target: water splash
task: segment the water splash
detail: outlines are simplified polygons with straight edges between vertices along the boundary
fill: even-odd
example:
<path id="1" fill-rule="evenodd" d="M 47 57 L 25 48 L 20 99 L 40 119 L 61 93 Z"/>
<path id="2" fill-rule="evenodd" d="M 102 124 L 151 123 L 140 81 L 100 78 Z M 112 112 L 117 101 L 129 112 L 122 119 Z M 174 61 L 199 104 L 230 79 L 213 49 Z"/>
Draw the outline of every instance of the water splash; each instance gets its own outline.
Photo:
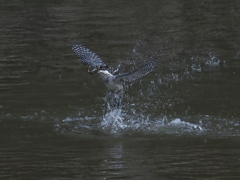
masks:
<path id="1" fill-rule="evenodd" d="M 94 113 L 90 116 L 86 113 L 78 110 L 80 109 L 75 107 L 69 117 L 69 111 L 61 114 L 60 112 L 44 110 L 30 110 L 25 114 L 17 114 L 5 112 L 2 110 L 0 114 L 1 123 L 12 124 L 8 122 L 15 121 L 19 123 L 23 121 L 24 127 L 29 120 L 31 128 L 32 127 L 31 122 L 37 122 L 41 123 L 45 126 L 45 122 L 53 124 L 54 130 L 57 132 L 66 134 L 102 136 L 101 135 L 119 136 L 124 137 L 129 136 L 138 137 L 142 137 L 150 135 L 165 135 L 169 134 L 178 135 L 182 135 L 187 134 L 193 136 L 199 135 L 220 136 L 239 136 L 240 132 L 240 128 L 239 118 L 233 117 L 226 117 L 226 118 L 207 115 L 201 115 L 193 116 L 195 115 L 180 117 L 173 117 L 162 115 L 153 115 L 146 112 L 137 112 L 135 108 L 132 107 L 127 110 L 121 109 L 117 109 L 108 112 L 103 116 Z"/>
<path id="2" fill-rule="evenodd" d="M 226 65 L 226 62 L 219 59 L 215 53 L 214 52 L 210 52 L 209 51 L 208 56 L 195 56 L 191 58 L 191 70 L 194 72 L 201 72 L 207 68 L 216 68 L 220 66 L 220 64 Z"/>
<path id="3" fill-rule="evenodd" d="M 188 129 L 195 130 L 203 131 L 203 128 L 199 125 L 196 124 L 183 121 L 181 119 L 177 118 L 168 123 L 168 126 L 171 126 L 180 128 L 184 128 Z"/>
<path id="4" fill-rule="evenodd" d="M 122 110 L 120 109 L 115 109 L 111 111 L 106 114 L 103 118 L 102 123 L 101 121 L 101 126 L 103 129 L 104 130 L 108 130 L 109 132 L 109 129 L 111 133 L 116 133 L 126 128 L 128 126 L 123 122 L 124 118 L 122 116 Z"/>
<path id="5" fill-rule="evenodd" d="M 119 135 L 121 134 L 128 135 L 136 133 L 149 134 L 163 134 L 161 133 L 168 134 L 179 133 L 202 132 L 204 131 L 201 125 L 183 121 L 179 118 L 174 119 L 170 118 L 168 118 L 165 116 L 161 118 L 153 118 L 149 115 L 137 114 L 132 108 L 132 115 L 122 113 L 122 109 L 115 109 L 115 110 L 108 112 L 103 118 L 102 122 L 100 123 L 100 127 L 102 130 L 107 132 L 111 134 Z"/>
<path id="6" fill-rule="evenodd" d="M 220 59 L 218 58 L 217 57 L 213 52 L 209 52 L 209 59 L 208 57 L 205 63 L 205 65 L 212 66 L 219 66 L 220 64 Z"/>

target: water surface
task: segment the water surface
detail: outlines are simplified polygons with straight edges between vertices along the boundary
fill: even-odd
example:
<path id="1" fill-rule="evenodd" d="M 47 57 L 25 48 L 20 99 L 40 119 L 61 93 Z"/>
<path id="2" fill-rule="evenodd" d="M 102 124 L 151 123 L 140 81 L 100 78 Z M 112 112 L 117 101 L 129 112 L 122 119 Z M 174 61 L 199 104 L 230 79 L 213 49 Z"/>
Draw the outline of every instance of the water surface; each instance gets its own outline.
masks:
<path id="1" fill-rule="evenodd" d="M 0 179 L 172 179 L 238 179 L 240 175 L 240 144 L 239 140 L 240 126 L 240 102 L 240 51 L 239 47 L 240 5 L 239 1 L 154 1 L 68 1 L 0 1 L 0 34 L 1 40 L 0 51 Z M 98 54 L 106 64 L 114 69 L 121 64 L 120 73 L 130 71 L 157 55 L 157 65 L 153 72 L 134 83 L 129 85 L 125 92 L 121 111 L 108 111 L 106 99 L 108 92 L 96 75 L 88 75 L 86 66 L 80 63 L 71 50 L 71 44 L 74 40 L 80 42 Z"/>

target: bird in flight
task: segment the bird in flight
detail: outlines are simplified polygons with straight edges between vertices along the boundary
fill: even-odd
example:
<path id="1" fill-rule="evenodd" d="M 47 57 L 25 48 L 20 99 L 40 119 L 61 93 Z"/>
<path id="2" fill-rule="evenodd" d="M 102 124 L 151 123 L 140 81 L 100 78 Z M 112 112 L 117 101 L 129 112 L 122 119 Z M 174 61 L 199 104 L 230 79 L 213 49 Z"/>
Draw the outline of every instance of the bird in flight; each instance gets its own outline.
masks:
<path id="1" fill-rule="evenodd" d="M 78 43 L 73 43 L 72 45 L 72 49 L 73 51 L 83 64 L 88 65 L 88 73 L 92 74 L 93 73 L 97 73 L 101 76 L 100 77 L 103 82 L 107 87 L 107 88 L 113 92 L 112 107 L 113 108 L 120 108 L 122 97 L 123 99 L 124 82 L 130 82 L 135 80 L 151 72 L 155 66 L 157 61 L 153 60 L 152 60 L 147 63 L 138 69 L 125 73 L 119 75 L 115 75 L 109 72 L 108 69 L 109 69 L 107 65 L 100 59 L 98 55 L 93 52 L 89 49 L 82 45 Z"/>

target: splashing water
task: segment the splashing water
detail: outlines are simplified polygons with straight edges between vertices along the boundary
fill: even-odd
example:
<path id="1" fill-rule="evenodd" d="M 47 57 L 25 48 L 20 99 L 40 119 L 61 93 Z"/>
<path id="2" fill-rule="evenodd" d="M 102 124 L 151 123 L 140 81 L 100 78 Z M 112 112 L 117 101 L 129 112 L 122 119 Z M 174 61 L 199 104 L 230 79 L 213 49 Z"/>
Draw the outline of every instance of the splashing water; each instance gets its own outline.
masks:
<path id="1" fill-rule="evenodd" d="M 106 129 L 110 130 L 111 133 L 116 133 L 120 130 L 122 130 L 126 128 L 128 126 L 123 122 L 124 118 L 123 119 L 121 112 L 123 111 L 120 109 L 115 109 L 111 111 L 106 114 L 103 118 L 102 123 L 101 121 L 101 126 L 103 129 L 104 130 L 108 130 Z"/>
<path id="2" fill-rule="evenodd" d="M 211 66 L 219 66 L 220 62 L 220 58 L 219 60 L 213 52 L 209 52 L 209 57 L 206 61 L 205 64 Z"/>
<path id="3" fill-rule="evenodd" d="M 175 126 L 181 128 L 188 128 L 186 129 L 190 128 L 188 129 L 203 131 L 203 128 L 199 125 L 183 121 L 181 119 L 177 118 L 168 123 L 169 126 Z"/>
<path id="4" fill-rule="evenodd" d="M 128 108 L 128 110 L 120 109 L 116 109 L 108 112 L 103 116 L 93 111 L 89 117 L 89 113 L 78 113 L 82 110 L 73 106 L 71 116 L 68 116 L 69 112 L 62 114 L 58 112 L 45 110 L 38 110 L 40 111 L 33 110 L 24 114 L 16 114 L 2 113 L 0 116 L 3 124 L 5 122 L 10 122 L 15 120 L 23 122 L 29 121 L 33 122 L 37 120 L 40 122 L 48 122 L 51 118 L 54 122 L 54 129 L 58 132 L 66 134 L 92 135 L 129 136 L 134 136 L 141 137 L 150 135 L 167 135 L 165 134 L 182 135 L 186 134 L 195 135 L 227 136 L 239 136 L 239 126 L 240 128 L 239 118 L 231 117 L 225 118 L 207 115 L 187 116 L 175 118 L 163 115 L 161 116 L 154 116 L 145 112 L 137 112 L 134 107 Z"/>
<path id="5" fill-rule="evenodd" d="M 166 117 L 160 118 L 151 118 L 150 115 L 136 114 L 134 110 L 132 110 L 133 114 L 131 115 L 122 113 L 122 109 L 114 109 L 106 114 L 103 118 L 100 124 L 100 128 L 103 130 L 115 135 L 125 132 L 126 134 L 130 134 L 134 133 L 141 132 L 144 134 L 157 134 L 162 133 L 166 134 L 179 133 L 200 132 L 203 132 L 203 127 L 202 129 L 201 125 L 183 121 L 179 118 L 174 119 L 170 119 Z"/>

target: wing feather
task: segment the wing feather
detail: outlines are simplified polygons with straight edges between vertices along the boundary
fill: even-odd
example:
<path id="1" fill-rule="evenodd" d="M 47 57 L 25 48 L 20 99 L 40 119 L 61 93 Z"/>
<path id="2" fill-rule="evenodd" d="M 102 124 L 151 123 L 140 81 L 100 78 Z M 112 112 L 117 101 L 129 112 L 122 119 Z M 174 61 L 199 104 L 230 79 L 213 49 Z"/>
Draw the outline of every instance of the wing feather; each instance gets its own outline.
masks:
<path id="1" fill-rule="evenodd" d="M 102 68 L 107 68 L 107 65 L 103 63 L 103 62 L 99 57 L 98 55 L 91 51 L 91 50 L 80 44 L 75 43 L 72 45 L 72 49 L 73 51 L 83 64 L 91 66 L 93 68 L 101 67 Z"/>
<path id="2" fill-rule="evenodd" d="M 156 61 L 149 61 L 149 62 L 138 69 L 127 73 L 121 74 L 117 76 L 116 75 L 116 80 L 121 80 L 128 81 L 130 81 L 128 82 L 133 81 L 140 78 L 145 75 L 151 72 L 155 66 L 156 65 Z"/>

